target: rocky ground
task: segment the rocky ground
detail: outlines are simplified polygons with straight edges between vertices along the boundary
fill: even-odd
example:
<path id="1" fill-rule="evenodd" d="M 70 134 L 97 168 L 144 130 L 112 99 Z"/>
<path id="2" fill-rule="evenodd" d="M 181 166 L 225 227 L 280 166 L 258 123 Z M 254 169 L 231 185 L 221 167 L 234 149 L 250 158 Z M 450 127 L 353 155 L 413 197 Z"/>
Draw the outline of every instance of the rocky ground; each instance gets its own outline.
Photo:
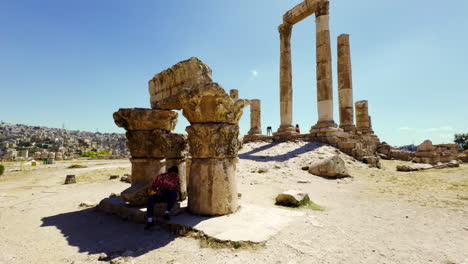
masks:
<path id="1" fill-rule="evenodd" d="M 88 168 L 68 169 L 69 161 L 35 167 L 18 164 L 6 164 L 7 171 L 0 179 L 0 263 L 104 263 L 98 260 L 100 253 L 106 253 L 114 263 L 468 263 L 468 163 L 458 168 L 436 169 L 414 172 L 396 172 L 395 166 L 409 162 L 383 161 L 381 169 L 370 168 L 333 148 L 312 143 L 297 142 L 276 144 L 268 143 L 246 143 L 241 150 L 237 173 L 239 191 L 242 195 L 241 202 L 266 207 L 275 207 L 274 200 L 277 194 L 290 189 L 297 189 L 307 192 L 312 200 L 326 209 L 322 211 L 305 208 L 299 209 L 304 215 L 282 230 L 262 247 L 249 249 L 221 248 L 209 246 L 197 239 L 189 237 L 178 237 L 160 228 L 150 232 L 143 230 L 143 226 L 96 212 L 91 206 L 113 193 L 119 193 L 130 184 L 109 179 L 110 175 L 122 175 L 130 172 L 130 163 L 126 161 L 90 161 L 78 163 Z M 319 160 L 338 153 L 344 160 L 353 177 L 336 180 L 325 179 L 308 173 L 300 168 Z M 66 174 L 75 174 L 78 184 L 63 185 Z"/>

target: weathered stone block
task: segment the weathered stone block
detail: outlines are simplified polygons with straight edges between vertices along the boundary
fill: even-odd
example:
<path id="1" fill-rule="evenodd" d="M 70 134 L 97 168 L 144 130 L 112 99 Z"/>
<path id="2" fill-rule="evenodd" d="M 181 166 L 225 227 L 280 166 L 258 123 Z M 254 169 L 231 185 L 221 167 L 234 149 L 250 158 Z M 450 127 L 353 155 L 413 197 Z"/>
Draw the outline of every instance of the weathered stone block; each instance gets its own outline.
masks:
<path id="1" fill-rule="evenodd" d="M 130 187 L 124 190 L 121 194 L 122 199 L 126 202 L 133 206 L 139 206 L 146 205 L 147 203 L 148 197 L 150 196 L 151 186 L 149 183 L 145 182 L 141 182 L 133 185 Z"/>
<path id="2" fill-rule="evenodd" d="M 350 175 L 345 165 L 345 162 L 337 155 L 314 163 L 309 166 L 309 173 L 324 177 L 328 177 L 337 178 L 346 177 L 350 176 Z"/>
<path id="3" fill-rule="evenodd" d="M 127 145 L 133 158 L 181 158 L 186 156 L 188 149 L 187 150 L 186 136 L 181 134 L 168 133 L 167 131 L 157 129 L 150 131 L 128 131 L 126 134 L 128 140 Z"/>
<path id="4" fill-rule="evenodd" d="M 172 131 L 175 127 L 177 121 L 178 113 L 176 112 L 165 110 L 158 110 L 138 108 L 133 108 L 129 109 L 120 109 L 112 115 L 116 124 L 116 125 L 130 131 L 135 130 L 147 130 L 161 129 L 167 131 Z"/>
<path id="5" fill-rule="evenodd" d="M 291 207 L 297 207 L 302 203 L 306 203 L 304 202 L 310 201 L 308 194 L 301 191 L 295 190 L 289 190 L 278 195 L 275 200 L 277 205 L 281 205 Z"/>
<path id="6" fill-rule="evenodd" d="M 139 183 L 150 183 L 154 180 L 156 176 L 166 171 L 166 167 L 164 162 L 160 159 L 153 159 L 141 158 L 139 159 L 135 158 L 130 159 L 132 166 L 132 171 L 131 175 L 132 175 L 131 179 L 132 185 Z"/>
<path id="7" fill-rule="evenodd" d="M 149 91 L 151 99 L 152 108 L 158 108 L 159 102 L 178 95 L 184 88 L 190 89 L 204 83 L 208 83 L 212 82 L 211 75 L 211 69 L 205 64 L 197 58 L 193 57 L 188 60 L 182 61 L 176 64 L 170 68 L 154 76 L 149 82 Z M 181 109 L 181 107 L 177 107 L 173 109 Z"/>
<path id="8" fill-rule="evenodd" d="M 188 135 L 188 141 L 192 158 L 235 158 L 242 143 L 238 140 L 239 130 L 238 125 L 220 124 L 194 124 L 186 128 Z"/>
<path id="9" fill-rule="evenodd" d="M 235 178 L 236 159 L 192 159 L 189 181 L 188 194 L 188 208 L 190 212 L 202 215 L 223 215 L 232 213 L 238 210 L 237 188 Z"/>

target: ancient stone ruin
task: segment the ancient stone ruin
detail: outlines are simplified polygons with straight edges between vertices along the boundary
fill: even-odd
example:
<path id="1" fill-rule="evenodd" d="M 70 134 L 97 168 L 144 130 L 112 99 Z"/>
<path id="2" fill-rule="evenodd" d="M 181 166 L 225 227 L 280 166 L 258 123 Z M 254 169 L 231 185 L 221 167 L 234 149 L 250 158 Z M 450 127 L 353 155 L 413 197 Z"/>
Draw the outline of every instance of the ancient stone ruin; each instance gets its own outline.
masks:
<path id="1" fill-rule="evenodd" d="M 239 100 L 237 90 L 231 90 L 229 96 L 219 84 L 213 82 L 211 78 L 211 69 L 197 58 L 189 58 L 154 76 L 149 82 L 149 89 L 152 109 L 121 109 L 114 114 L 115 124 L 127 130 L 128 146 L 131 152 L 132 172 L 132 186 L 122 193 L 122 198 L 132 205 L 139 205 L 148 198 L 149 183 L 159 174 L 165 172 L 167 168 L 175 165 L 179 167 L 180 185 L 179 201 L 188 197 L 188 208 L 192 213 L 204 215 L 223 215 L 235 212 L 238 208 L 236 180 L 235 176 L 238 151 L 241 143 L 238 139 L 239 133 L 238 123 L 244 107 L 250 103 L 246 100 Z M 172 110 L 181 110 L 184 116 L 192 124 L 186 128 L 188 136 L 172 133 L 177 121 L 177 113 Z M 185 160 L 191 158 L 189 173 L 186 178 Z"/>
<path id="2" fill-rule="evenodd" d="M 353 102 L 353 94 L 351 58 L 349 35 L 343 34 L 339 36 L 337 45 L 338 55 L 338 87 L 340 122 L 339 129 L 334 120 L 333 111 L 332 63 L 329 22 L 329 0 L 306 0 L 284 14 L 282 23 L 278 28 L 280 35 L 280 113 L 281 123 L 276 133 L 271 137 L 267 137 L 261 134 L 260 120 L 259 115 L 261 111 L 253 102 L 251 106 L 251 130 L 244 138 L 244 142 L 260 140 L 285 141 L 299 139 L 309 141 L 320 141 L 334 146 L 360 160 L 375 166 L 380 159 L 376 153 L 379 140 L 372 130 L 371 119 L 368 113 L 368 101 Z M 292 76 L 291 47 L 290 42 L 293 25 L 315 13 L 316 33 L 316 76 L 317 98 L 318 121 L 311 129 L 309 134 L 297 135 L 292 120 L 292 110 L 293 106 L 292 93 Z M 354 109 L 356 113 L 356 126 L 354 122 Z"/>
<path id="3" fill-rule="evenodd" d="M 426 140 L 421 144 L 417 147 L 415 162 L 419 163 L 436 164 L 440 162 L 444 163 L 459 159 L 458 158 L 458 146 L 455 144 L 447 144 L 433 145 L 430 140 Z"/>

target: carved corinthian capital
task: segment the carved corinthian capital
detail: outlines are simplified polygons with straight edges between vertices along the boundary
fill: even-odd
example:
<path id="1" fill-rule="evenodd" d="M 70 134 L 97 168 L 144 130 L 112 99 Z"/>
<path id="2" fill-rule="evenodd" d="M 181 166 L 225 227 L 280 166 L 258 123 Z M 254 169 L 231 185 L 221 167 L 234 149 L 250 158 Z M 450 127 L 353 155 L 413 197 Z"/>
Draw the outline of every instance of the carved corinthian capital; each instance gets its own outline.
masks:
<path id="1" fill-rule="evenodd" d="M 322 1 L 318 3 L 318 5 L 317 9 L 315 13 L 315 16 L 318 17 L 325 15 L 329 15 L 329 2 L 328 0 L 326 1 Z"/>

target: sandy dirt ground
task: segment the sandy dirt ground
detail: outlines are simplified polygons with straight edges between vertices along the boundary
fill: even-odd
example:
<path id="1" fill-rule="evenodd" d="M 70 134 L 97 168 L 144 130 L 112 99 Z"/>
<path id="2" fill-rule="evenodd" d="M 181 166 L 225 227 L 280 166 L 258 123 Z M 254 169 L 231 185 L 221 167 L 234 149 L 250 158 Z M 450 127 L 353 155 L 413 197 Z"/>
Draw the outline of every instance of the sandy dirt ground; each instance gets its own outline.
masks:
<path id="1" fill-rule="evenodd" d="M 305 214 L 269 240 L 264 247 L 255 249 L 213 248 L 204 245 L 194 238 L 176 236 L 160 228 L 149 232 L 143 230 L 143 226 L 97 212 L 92 208 L 80 206 L 83 202 L 92 205 L 113 193 L 119 193 L 130 185 L 117 180 L 109 180 L 109 176 L 130 173 L 130 163 L 124 160 L 110 161 L 88 161 L 78 163 L 88 168 L 68 169 L 70 162 L 60 162 L 56 164 L 31 167 L 27 164 L 9 163 L 5 174 L 0 177 L 0 263 L 106 263 L 98 260 L 99 253 L 106 253 L 114 263 L 344 263 L 468 263 L 468 164 L 464 164 L 459 168 L 404 173 L 395 171 L 396 165 L 408 163 L 399 161 L 382 161 L 382 169 L 370 168 L 330 147 L 314 143 L 300 142 L 280 143 L 246 143 L 240 152 L 237 170 L 238 188 L 242 195 L 241 202 L 266 207 L 275 207 L 274 200 L 277 194 L 290 189 L 304 190 L 316 204 L 323 206 L 326 210 L 318 211 L 305 208 L 297 209 Z M 329 180 L 307 173 L 302 167 L 337 153 L 343 157 L 353 177 L 336 180 Z M 66 174 L 76 174 L 78 184 L 63 185 Z"/>

